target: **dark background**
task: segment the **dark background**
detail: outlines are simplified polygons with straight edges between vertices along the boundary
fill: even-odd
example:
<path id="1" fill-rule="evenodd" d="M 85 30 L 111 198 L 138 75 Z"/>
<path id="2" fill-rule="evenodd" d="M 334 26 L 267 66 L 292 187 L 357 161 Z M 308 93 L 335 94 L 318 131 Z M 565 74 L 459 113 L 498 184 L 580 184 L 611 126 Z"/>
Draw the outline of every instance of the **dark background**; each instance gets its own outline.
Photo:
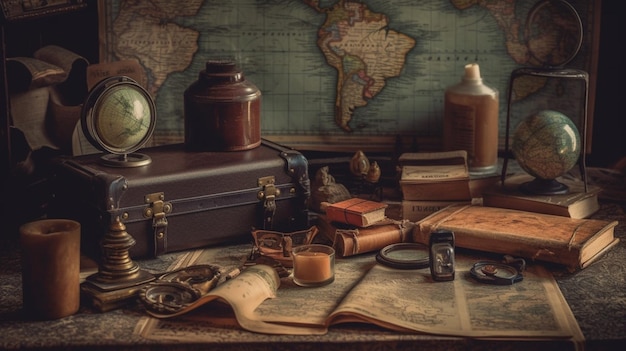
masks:
<path id="1" fill-rule="evenodd" d="M 596 167 L 614 167 L 622 159 L 626 160 L 626 129 L 624 125 L 626 100 L 624 94 L 626 54 L 626 41 L 623 37 L 624 27 L 621 9 L 623 2 L 606 0 L 601 3 L 601 21 L 595 107 L 591 145 L 591 153 L 587 155 L 587 166 Z M 33 52 L 45 45 L 56 44 L 80 54 L 92 63 L 98 63 L 98 27 L 97 0 L 86 0 L 88 6 L 79 12 L 59 15 L 21 22 L 3 23 L 1 35 L 2 49 L 5 57 L 20 56 L 32 56 Z M 18 223 L 35 218 L 45 213 L 45 206 L 48 194 L 45 182 L 38 180 L 39 173 L 29 177 L 12 177 L 7 156 L 11 155 L 13 163 L 26 157 L 15 148 L 13 153 L 6 152 L 8 146 L 3 142 L 0 146 L 0 174 L 3 181 L 2 190 L 3 196 L 2 217 Z M 0 108 L 7 111 L 3 84 L 0 88 Z M 626 161 L 618 166 L 626 172 Z M 19 143 L 18 138 L 14 138 L 13 143 Z"/>
<path id="2" fill-rule="evenodd" d="M 591 153 L 587 157 L 588 166 L 610 167 L 620 159 L 626 156 L 626 127 L 622 127 L 626 118 L 624 110 L 626 103 L 626 96 L 622 93 L 626 75 L 624 74 L 626 61 L 626 40 L 622 39 L 624 26 L 621 17 L 621 1 L 602 0 L 599 58 L 597 77 L 596 96 Z M 98 48 L 97 7 L 95 1 L 89 0 L 87 9 L 77 14 L 70 14 L 39 20 L 9 25 L 5 30 L 5 49 L 7 57 L 24 55 L 29 56 L 40 47 L 50 44 L 57 44 L 79 53 L 93 63 L 98 62 Z"/>
<path id="3" fill-rule="evenodd" d="M 623 87 L 626 77 L 626 41 L 623 37 L 625 27 L 623 13 L 623 1 L 618 1 L 602 0 L 600 42 L 596 97 L 592 143 L 592 151 L 587 160 L 588 166 L 610 167 L 626 155 L 626 118 L 625 114 L 626 98 Z"/>

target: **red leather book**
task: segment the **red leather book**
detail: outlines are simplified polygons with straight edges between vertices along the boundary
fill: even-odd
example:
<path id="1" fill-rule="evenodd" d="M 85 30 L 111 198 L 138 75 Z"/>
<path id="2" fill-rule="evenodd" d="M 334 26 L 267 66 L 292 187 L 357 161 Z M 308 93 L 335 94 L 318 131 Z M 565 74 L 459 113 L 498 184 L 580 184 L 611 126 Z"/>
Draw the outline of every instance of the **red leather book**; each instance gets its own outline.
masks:
<path id="1" fill-rule="evenodd" d="M 350 199 L 331 204 L 326 207 L 326 215 L 328 220 L 352 225 L 360 227 L 367 227 L 385 219 L 385 211 L 388 206 L 386 203 L 358 198 L 352 198 Z"/>

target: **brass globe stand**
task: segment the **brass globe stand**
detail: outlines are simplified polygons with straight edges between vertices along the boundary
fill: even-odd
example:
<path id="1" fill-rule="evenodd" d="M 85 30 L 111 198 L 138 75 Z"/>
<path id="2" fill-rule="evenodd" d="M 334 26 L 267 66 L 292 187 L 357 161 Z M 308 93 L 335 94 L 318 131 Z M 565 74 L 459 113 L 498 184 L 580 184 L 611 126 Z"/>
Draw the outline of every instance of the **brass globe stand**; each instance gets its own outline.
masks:
<path id="1" fill-rule="evenodd" d="M 88 277 L 81 287 L 84 296 L 88 298 L 94 307 L 102 312 L 121 307 L 136 297 L 142 287 L 155 279 L 153 275 L 140 269 L 138 265 L 130 258 L 129 249 L 136 243 L 134 238 L 126 232 L 125 226 L 118 217 L 111 223 L 110 230 L 104 237 L 100 244 L 102 251 L 102 261 L 99 266 L 98 272 Z"/>
<path id="2" fill-rule="evenodd" d="M 136 153 L 152 136 L 156 123 L 156 107 L 150 94 L 134 80 L 125 76 L 113 76 L 104 79 L 93 87 L 83 105 L 80 124 L 86 138 L 96 148 L 106 153 L 101 158 L 102 164 L 112 167 L 142 167 L 151 163 L 151 158 L 147 155 Z M 152 275 L 140 269 L 138 265 L 130 259 L 129 250 L 136 242 L 118 216 L 110 224 L 109 230 L 100 243 L 101 251 L 101 262 L 97 273 L 89 276 L 81 286 L 82 295 L 89 299 L 92 305 L 102 312 L 120 307 L 137 297 L 142 287 L 156 278 Z"/>

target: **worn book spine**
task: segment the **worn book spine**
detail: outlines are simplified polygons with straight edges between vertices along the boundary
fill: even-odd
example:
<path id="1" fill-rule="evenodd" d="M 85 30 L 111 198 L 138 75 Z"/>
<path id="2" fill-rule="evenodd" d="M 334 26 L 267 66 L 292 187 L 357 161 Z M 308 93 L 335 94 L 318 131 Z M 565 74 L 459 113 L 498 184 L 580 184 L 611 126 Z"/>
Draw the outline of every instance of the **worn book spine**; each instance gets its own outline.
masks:
<path id="1" fill-rule="evenodd" d="M 546 261 L 565 265 L 571 270 L 584 268 L 601 253 L 616 243 L 618 239 L 614 238 L 613 231 L 618 222 L 590 219 L 576 219 L 544 214 L 475 205 L 453 205 L 431 215 L 416 224 L 413 233 L 413 241 L 427 244 L 431 233 L 437 229 L 446 229 L 455 232 L 455 244 L 459 247 L 497 253 L 508 254 L 534 260 Z"/>
<path id="2" fill-rule="evenodd" d="M 469 179 L 464 180 L 444 181 L 437 182 L 409 183 L 400 182 L 400 184 L 404 200 L 454 201 L 470 201 L 472 197 L 470 193 Z"/>
<path id="3" fill-rule="evenodd" d="M 501 193 L 485 193 L 482 201 L 485 206 L 506 208 L 532 212 L 536 212 L 575 218 L 587 218 L 599 210 L 599 204 L 596 193 L 577 193 L 558 196 L 540 195 L 533 197 L 525 197 L 520 195 Z"/>
<path id="4" fill-rule="evenodd" d="M 469 204 L 471 201 L 449 201 L 427 200 L 402 200 L 402 217 L 403 219 L 415 222 L 421 220 L 426 217 L 448 206 L 458 204 Z"/>
<path id="5" fill-rule="evenodd" d="M 385 211 L 387 204 L 379 202 L 357 198 L 354 198 L 325 206 L 325 210 L 328 220 L 352 225 L 362 227 L 366 227 L 385 219 Z"/>
<path id="6" fill-rule="evenodd" d="M 405 184 L 422 183 L 443 182 L 457 180 L 464 180 L 469 181 L 469 174 L 465 165 L 431 165 L 429 166 L 403 166 L 400 182 Z"/>

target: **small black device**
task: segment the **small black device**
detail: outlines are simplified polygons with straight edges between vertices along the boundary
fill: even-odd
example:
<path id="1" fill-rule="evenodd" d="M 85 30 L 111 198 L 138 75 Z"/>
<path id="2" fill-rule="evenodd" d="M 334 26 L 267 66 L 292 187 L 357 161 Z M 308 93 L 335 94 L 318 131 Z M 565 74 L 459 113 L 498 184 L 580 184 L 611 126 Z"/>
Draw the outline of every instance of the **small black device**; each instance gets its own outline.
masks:
<path id="1" fill-rule="evenodd" d="M 437 230 L 431 233 L 429 241 L 430 254 L 429 255 L 429 264 L 432 278 L 436 281 L 449 281 L 454 280 L 455 274 L 455 256 L 454 249 L 455 245 L 454 232 L 447 230 Z"/>

